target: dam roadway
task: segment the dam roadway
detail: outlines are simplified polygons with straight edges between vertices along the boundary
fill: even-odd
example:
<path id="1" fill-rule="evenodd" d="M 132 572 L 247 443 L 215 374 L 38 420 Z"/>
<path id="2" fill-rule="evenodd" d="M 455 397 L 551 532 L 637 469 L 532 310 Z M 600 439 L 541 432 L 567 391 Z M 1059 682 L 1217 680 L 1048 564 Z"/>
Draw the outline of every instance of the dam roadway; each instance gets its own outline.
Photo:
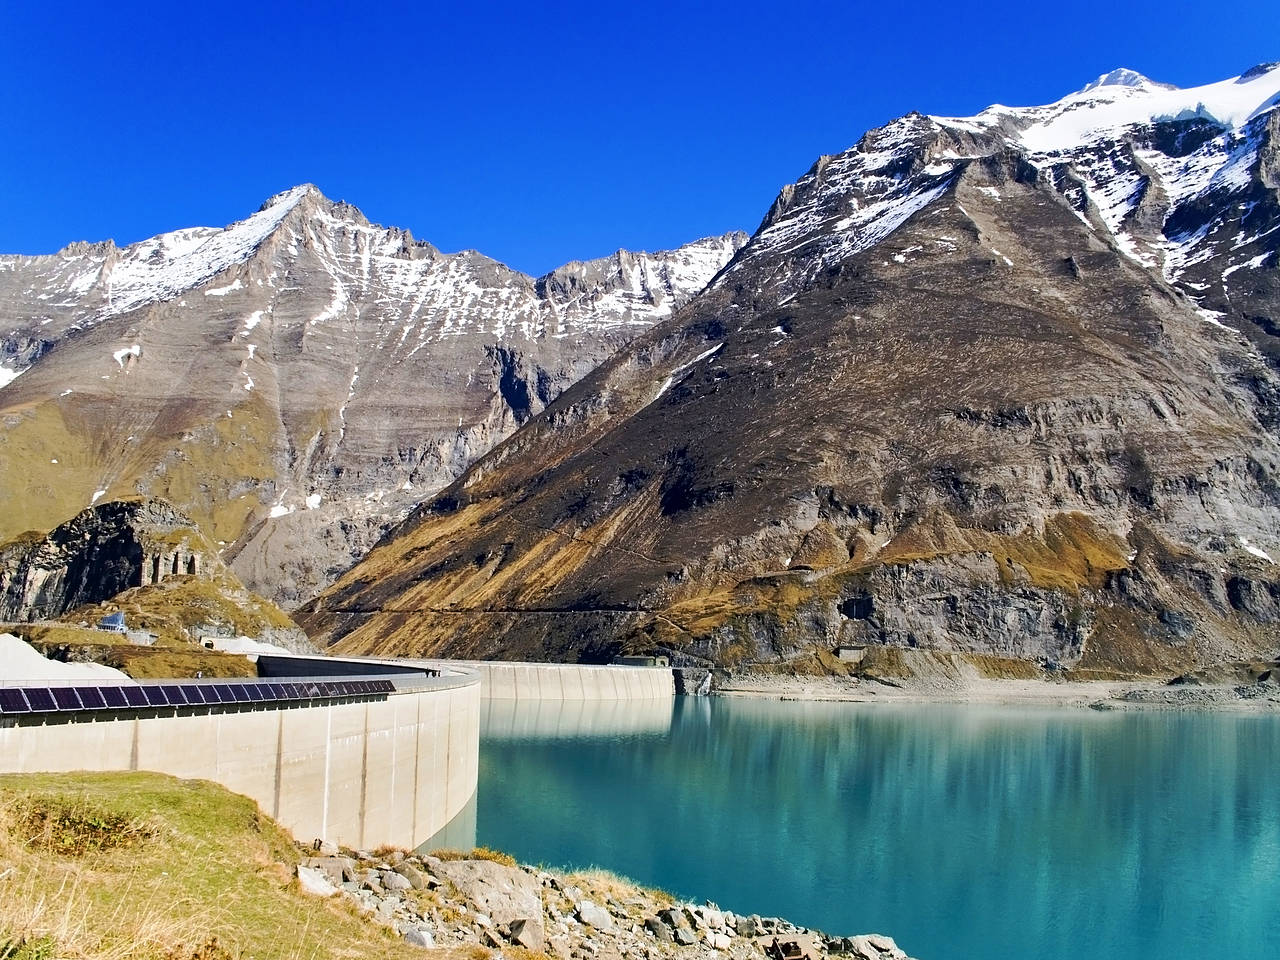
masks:
<path id="1" fill-rule="evenodd" d="M 470 804 L 477 789 L 481 700 L 650 700 L 675 696 L 671 671 L 659 668 L 433 661 L 401 661 L 262 655 L 257 679 L 176 681 L 109 687 L 81 683 L 42 687 L 39 681 L 0 687 L 0 773 L 150 770 L 188 779 L 208 779 L 250 797 L 301 840 L 324 839 L 355 849 L 389 845 L 412 849 L 437 833 Z"/>

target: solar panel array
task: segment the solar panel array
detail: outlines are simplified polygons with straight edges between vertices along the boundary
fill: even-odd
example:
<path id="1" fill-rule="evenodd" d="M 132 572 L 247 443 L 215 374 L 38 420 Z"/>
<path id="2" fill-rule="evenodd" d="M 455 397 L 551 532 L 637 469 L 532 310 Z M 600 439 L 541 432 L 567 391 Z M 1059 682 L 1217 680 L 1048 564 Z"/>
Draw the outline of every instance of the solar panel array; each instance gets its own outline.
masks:
<path id="1" fill-rule="evenodd" d="M 390 679 L 370 679 L 366 680 L 241 682 L 191 684 L 169 683 L 151 685 L 121 686 L 18 687 L 0 688 L 0 715 L 7 715 L 219 705 L 296 703 L 314 700 L 390 694 L 395 688 Z"/>

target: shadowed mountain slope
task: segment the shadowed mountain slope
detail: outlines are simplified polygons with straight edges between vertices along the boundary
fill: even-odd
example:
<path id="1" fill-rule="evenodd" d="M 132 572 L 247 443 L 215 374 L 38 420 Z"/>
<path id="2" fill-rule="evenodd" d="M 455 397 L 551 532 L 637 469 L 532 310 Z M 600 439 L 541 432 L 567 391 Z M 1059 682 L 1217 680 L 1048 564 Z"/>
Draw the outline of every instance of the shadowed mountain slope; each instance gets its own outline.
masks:
<path id="1" fill-rule="evenodd" d="M 882 644 L 1012 656 L 1099 675 L 1173 673 L 1193 664 L 1275 650 L 1280 584 L 1267 552 L 1280 549 L 1280 452 L 1272 333 L 1280 308 L 1276 284 L 1279 69 L 1264 66 L 1225 83 L 1183 92 L 1121 70 L 1047 108 L 994 108 L 966 120 L 911 115 L 876 131 L 783 190 L 759 230 L 706 292 L 581 381 L 407 520 L 299 617 L 312 635 L 346 652 L 603 659 L 618 651 L 662 650 L 723 663 L 778 660 L 818 644 Z"/>

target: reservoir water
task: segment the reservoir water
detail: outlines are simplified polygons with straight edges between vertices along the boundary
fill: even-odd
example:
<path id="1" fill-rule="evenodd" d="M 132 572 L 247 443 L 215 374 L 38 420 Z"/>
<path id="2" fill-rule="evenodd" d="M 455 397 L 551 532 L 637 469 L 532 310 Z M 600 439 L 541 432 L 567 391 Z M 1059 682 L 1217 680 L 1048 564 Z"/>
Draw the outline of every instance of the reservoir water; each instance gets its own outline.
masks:
<path id="1" fill-rule="evenodd" d="M 835 934 L 884 932 L 921 960 L 1062 960 L 1087 955 L 1096 960 L 1218 955 L 1246 960 L 1280 957 L 1280 717 L 1206 713 L 1114 712 L 951 705 L 906 706 L 679 698 L 625 703 L 485 703 L 475 824 L 475 840 L 530 862 L 560 867 L 600 866 L 686 898 L 709 899 L 734 912 L 776 915 Z"/>

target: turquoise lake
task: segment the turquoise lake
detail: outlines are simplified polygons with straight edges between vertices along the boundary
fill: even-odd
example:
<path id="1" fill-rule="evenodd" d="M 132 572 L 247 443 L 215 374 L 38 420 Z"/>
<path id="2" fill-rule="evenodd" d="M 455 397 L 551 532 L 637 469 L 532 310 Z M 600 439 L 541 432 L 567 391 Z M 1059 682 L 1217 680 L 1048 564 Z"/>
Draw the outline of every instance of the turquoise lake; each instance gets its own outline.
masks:
<path id="1" fill-rule="evenodd" d="M 525 861 L 563 867 L 598 865 L 687 898 L 709 899 L 734 912 L 776 915 L 835 934 L 885 932 L 920 960 L 1116 958 L 1231 957 L 1235 959 L 1280 957 L 1280 717 L 1204 713 L 1114 712 L 949 705 L 903 706 L 679 698 L 618 704 L 487 702 L 484 708 L 474 839 Z"/>

